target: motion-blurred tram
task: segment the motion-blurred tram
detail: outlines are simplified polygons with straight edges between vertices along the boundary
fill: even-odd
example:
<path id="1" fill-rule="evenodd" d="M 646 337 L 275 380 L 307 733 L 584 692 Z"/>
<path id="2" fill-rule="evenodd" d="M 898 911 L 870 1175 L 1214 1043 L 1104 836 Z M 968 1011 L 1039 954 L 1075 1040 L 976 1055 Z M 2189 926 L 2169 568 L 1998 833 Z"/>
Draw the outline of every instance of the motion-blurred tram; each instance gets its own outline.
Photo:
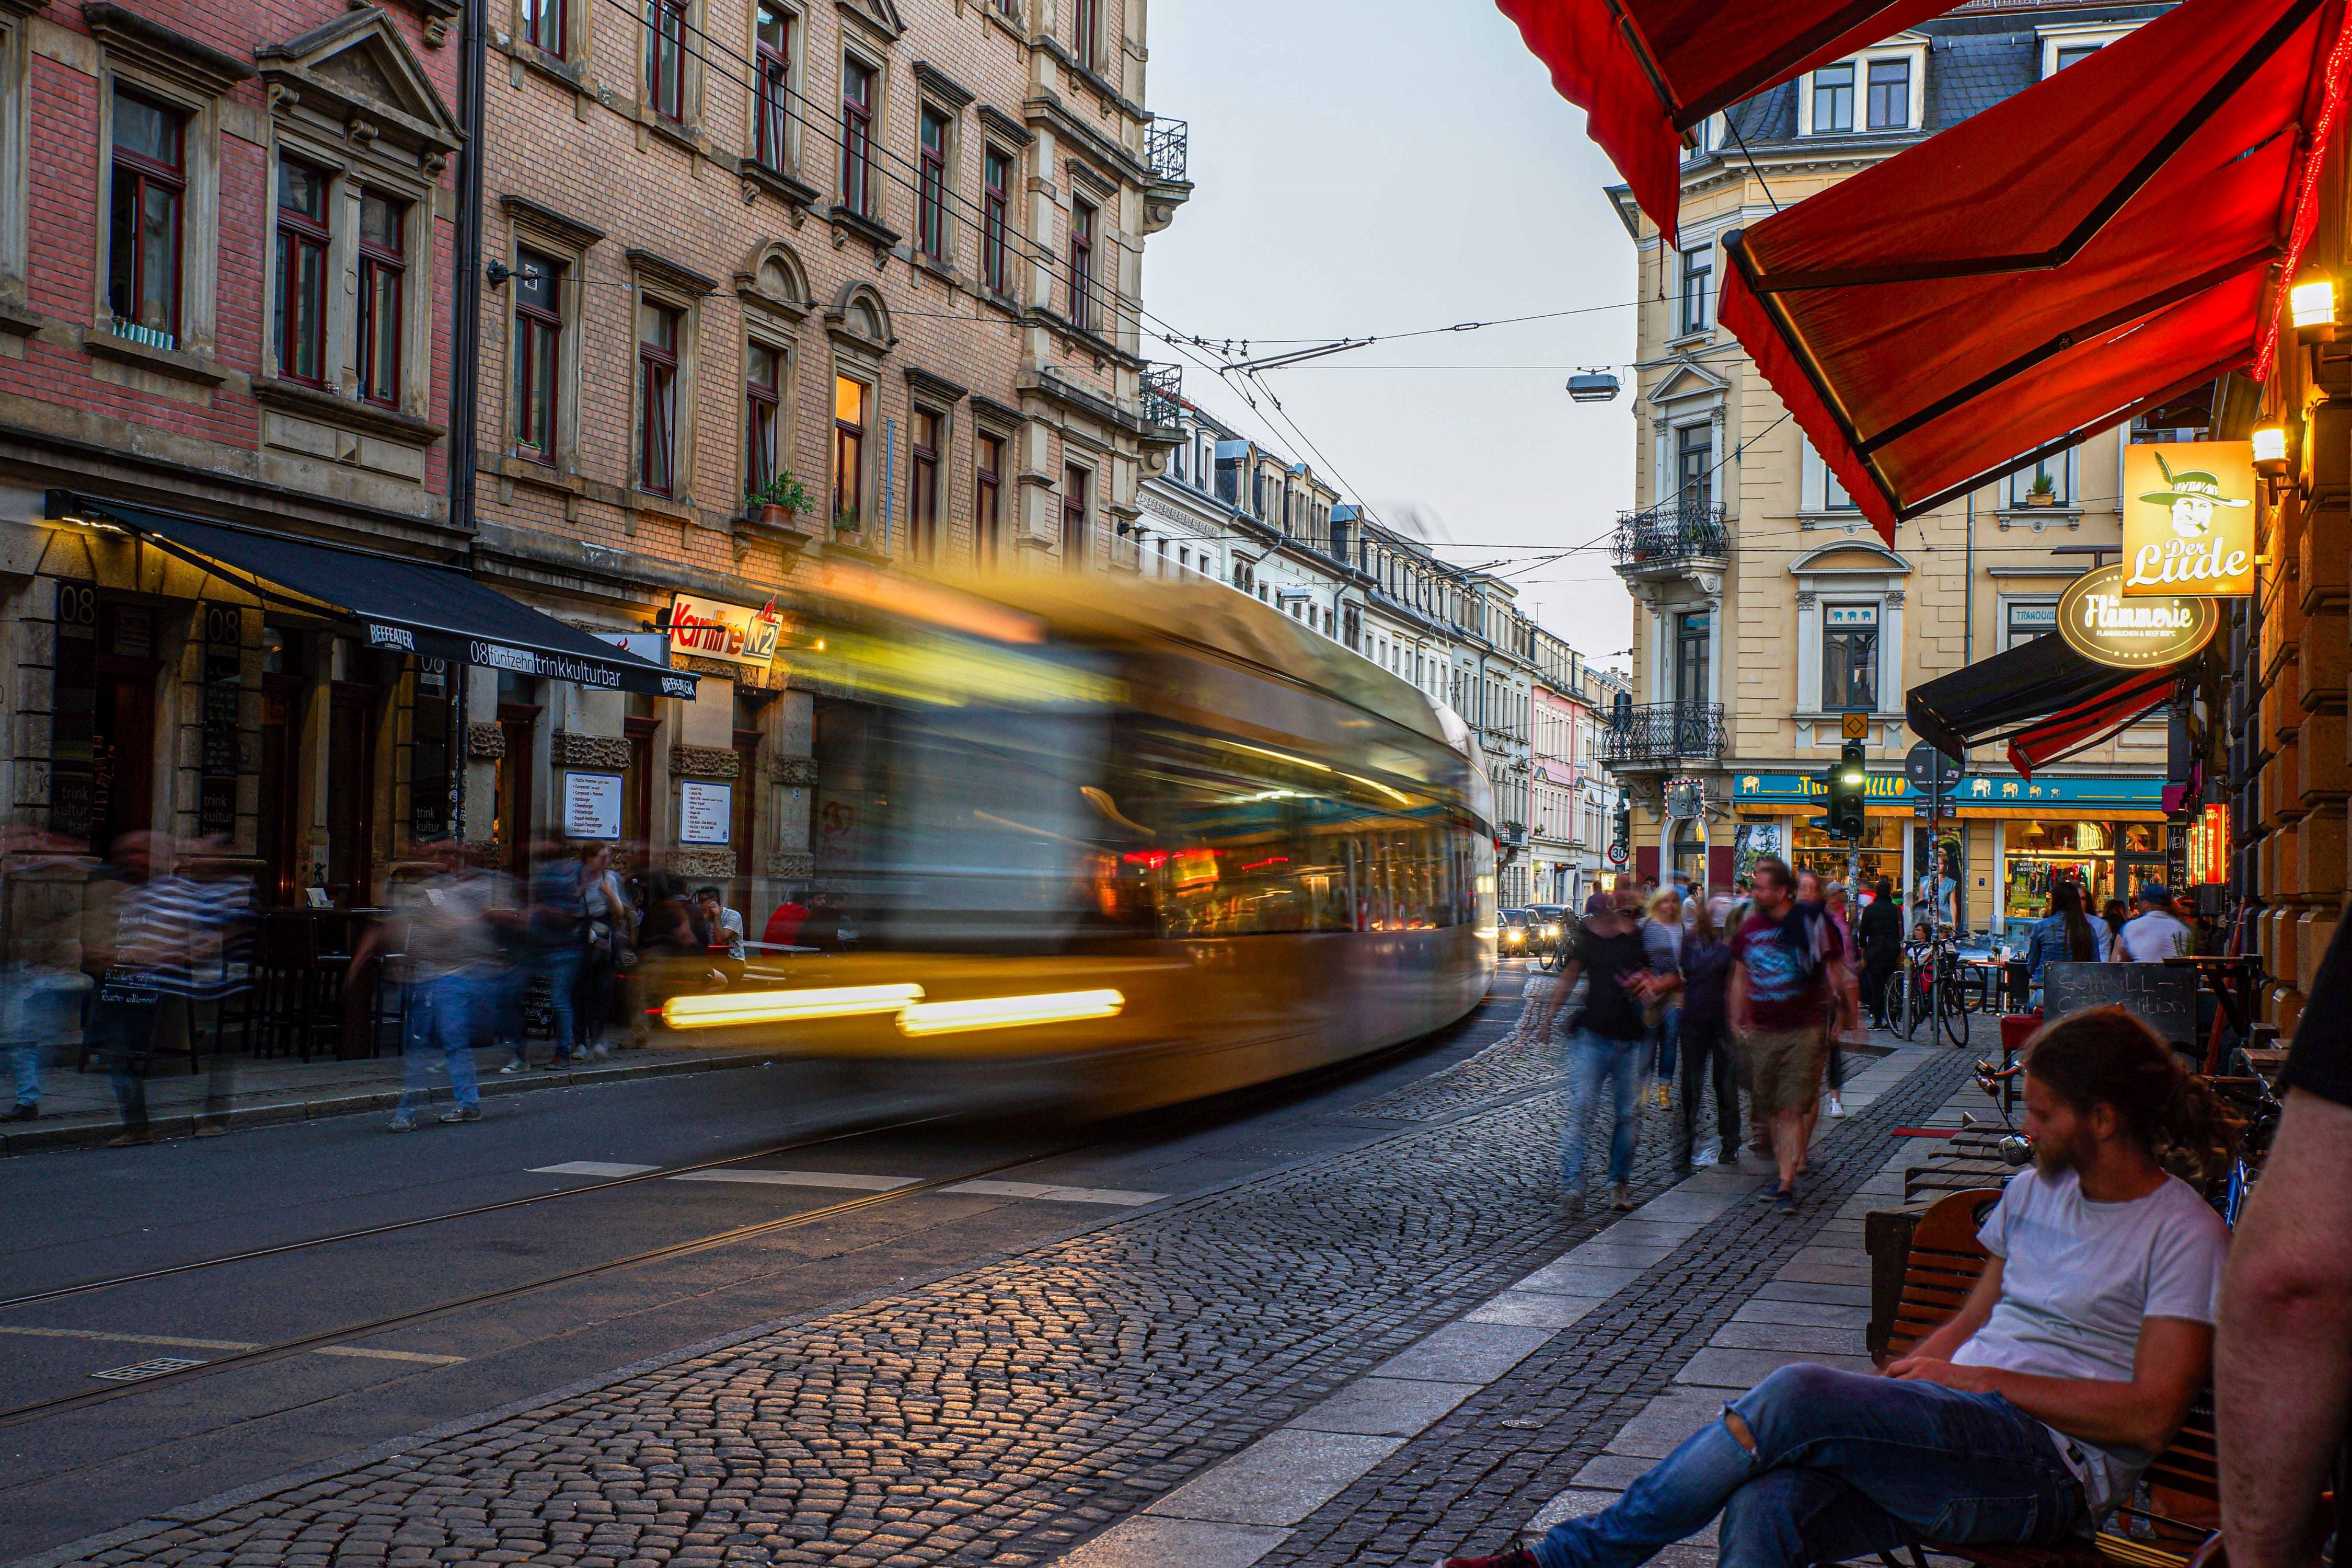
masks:
<path id="1" fill-rule="evenodd" d="M 801 1054 L 959 1065 L 999 1087 L 1098 1111 L 1138 1109 L 1243 1087 L 1388 1047 L 1454 1022 L 1485 996 L 1496 958 L 1494 805 L 1482 757 L 1466 725 L 1410 684 L 1261 603 L 1216 584 L 1143 581 L 1109 595 L 1078 578 L 1026 578 L 961 586 L 827 564 L 814 588 L 781 608 L 778 652 L 802 685 L 854 702 L 865 718 L 840 764 L 854 780 L 854 826 L 830 838 L 817 879 L 855 921 L 856 950 L 765 958 L 730 992 L 674 997 L 666 1014 L 674 1026 L 709 1027 Z"/>

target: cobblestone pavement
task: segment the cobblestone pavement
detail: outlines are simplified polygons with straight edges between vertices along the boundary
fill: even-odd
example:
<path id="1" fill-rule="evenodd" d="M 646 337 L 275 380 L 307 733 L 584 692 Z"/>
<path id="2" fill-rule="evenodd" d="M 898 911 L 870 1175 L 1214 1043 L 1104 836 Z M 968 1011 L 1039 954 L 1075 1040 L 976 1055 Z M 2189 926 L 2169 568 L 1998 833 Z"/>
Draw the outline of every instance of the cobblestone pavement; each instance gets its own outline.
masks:
<path id="1" fill-rule="evenodd" d="M 1793 1213 L 1737 1203 L 1633 1280 L 1613 1301 L 1553 1337 L 1508 1373 L 1487 1384 L 1318 1509 L 1257 1562 L 1266 1565 L 1426 1563 L 1462 1548 L 1490 1550 L 1509 1541 L 1675 1378 L 1727 1321 L 1830 1224 L 1842 1203 L 1885 1167 L 1891 1130 L 1931 1114 L 1968 1081 L 1970 1055 L 1939 1051 L 1815 1146 L 1807 1198 Z"/>
<path id="2" fill-rule="evenodd" d="M 642 1568 L 676 1563 L 1026 1563 L 1041 1560 L 1248 1443 L 1602 1226 L 1556 1219 L 1557 1094 L 1524 1091 L 1539 1061 L 1515 1068 L 1517 1099 L 1151 1211 L 880 1300 L 794 1324 L 448 1435 L 331 1476 L 119 1531 L 79 1562 L 197 1568 L 405 1568 L 470 1561 Z M 1639 1185 L 1656 1191 L 1670 1162 L 1663 1113 L 1651 1110 Z M 1517 1014 L 1516 999 L 1503 1000 L 1479 1028 L 1499 1036 Z"/>

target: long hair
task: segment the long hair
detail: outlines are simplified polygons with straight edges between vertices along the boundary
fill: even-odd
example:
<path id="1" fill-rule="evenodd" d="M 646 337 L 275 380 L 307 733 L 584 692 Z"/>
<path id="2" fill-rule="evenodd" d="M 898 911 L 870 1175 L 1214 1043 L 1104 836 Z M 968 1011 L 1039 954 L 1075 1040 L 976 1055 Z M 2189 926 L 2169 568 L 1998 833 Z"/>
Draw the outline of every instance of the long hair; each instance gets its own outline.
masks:
<path id="1" fill-rule="evenodd" d="M 2164 1168 L 2192 1181 L 2208 1179 L 2228 1169 L 2242 1124 L 2204 1082 L 2184 1070 L 2169 1047 L 2142 1021 L 2117 1005 L 2079 1010 L 2042 1027 L 2027 1045 L 2026 1070 L 2080 1114 L 2103 1102 L 2113 1109 L 2125 1134 Z"/>
<path id="2" fill-rule="evenodd" d="M 2097 958 L 2096 939 L 2084 910 L 2080 886 L 2073 881 L 2058 881 L 2052 889 L 2052 911 L 2063 919 L 2070 957 L 2076 962 L 2093 962 Z"/>

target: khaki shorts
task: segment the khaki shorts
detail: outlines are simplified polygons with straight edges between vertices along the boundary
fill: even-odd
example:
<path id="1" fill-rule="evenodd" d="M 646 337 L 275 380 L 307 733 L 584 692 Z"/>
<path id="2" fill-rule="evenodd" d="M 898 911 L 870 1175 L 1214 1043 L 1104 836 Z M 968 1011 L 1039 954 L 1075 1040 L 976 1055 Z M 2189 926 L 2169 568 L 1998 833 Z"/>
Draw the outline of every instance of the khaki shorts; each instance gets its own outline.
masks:
<path id="1" fill-rule="evenodd" d="M 1741 1057 L 1748 1071 L 1755 1106 L 1761 1116 L 1781 1111 L 1803 1111 L 1817 1102 L 1822 1078 L 1822 1032 L 1817 1026 L 1786 1029 L 1756 1029 L 1743 1035 L 1740 1043 Z"/>

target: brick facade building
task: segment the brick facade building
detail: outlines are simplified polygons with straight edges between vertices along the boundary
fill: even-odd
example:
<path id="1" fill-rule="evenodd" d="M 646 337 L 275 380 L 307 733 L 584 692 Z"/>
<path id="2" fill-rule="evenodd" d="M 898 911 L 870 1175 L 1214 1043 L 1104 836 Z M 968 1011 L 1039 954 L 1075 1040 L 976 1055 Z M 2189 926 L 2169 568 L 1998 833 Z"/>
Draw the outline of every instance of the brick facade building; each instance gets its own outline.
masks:
<path id="1" fill-rule="evenodd" d="M 496 7 L 489 44 L 477 564 L 485 578 L 572 621 L 619 632 L 666 626 L 681 596 L 755 616 L 777 591 L 829 556 L 905 570 L 1135 570 L 1139 481 L 1175 441 L 1169 401 L 1150 394 L 1138 327 L 1142 245 L 1184 198 L 1181 132 L 1144 110 L 1140 0 L 664 0 L 653 9 L 618 0 L 520 0 Z M 698 701 L 654 700 L 476 670 L 470 798 L 499 804 L 469 819 L 469 836 L 522 841 L 548 821 L 572 770 L 622 773 L 626 840 L 643 839 L 666 868 L 723 884 L 753 919 L 825 866 L 826 827 L 855 815 L 862 714 L 795 680 L 787 658 L 752 664 L 679 652 L 675 662 L 702 679 Z M 688 784 L 732 812 L 730 844 L 680 842 Z M 769 483 L 799 485 L 789 516 L 752 499 Z"/>

